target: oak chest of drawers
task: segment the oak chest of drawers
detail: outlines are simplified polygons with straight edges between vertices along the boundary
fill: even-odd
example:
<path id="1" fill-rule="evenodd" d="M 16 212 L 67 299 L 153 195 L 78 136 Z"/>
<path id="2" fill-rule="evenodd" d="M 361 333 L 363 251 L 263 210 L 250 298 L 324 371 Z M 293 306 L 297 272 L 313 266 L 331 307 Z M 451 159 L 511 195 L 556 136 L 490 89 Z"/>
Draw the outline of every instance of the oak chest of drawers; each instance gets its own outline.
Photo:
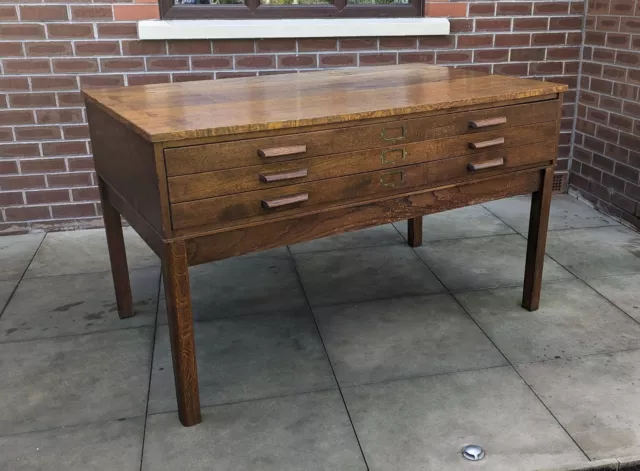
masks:
<path id="1" fill-rule="evenodd" d="M 134 315 L 121 224 L 121 214 L 162 259 L 179 414 L 182 424 L 192 425 L 201 421 L 189 286 L 188 266 L 389 222 L 406 219 L 409 225 L 408 243 L 413 246 L 421 244 L 422 215 L 518 194 L 533 193 L 522 306 L 533 311 L 538 307 L 545 240 L 561 113 L 562 85 L 425 65 L 410 65 L 242 79 L 154 85 L 84 92 L 119 311 L 121 318 Z"/>

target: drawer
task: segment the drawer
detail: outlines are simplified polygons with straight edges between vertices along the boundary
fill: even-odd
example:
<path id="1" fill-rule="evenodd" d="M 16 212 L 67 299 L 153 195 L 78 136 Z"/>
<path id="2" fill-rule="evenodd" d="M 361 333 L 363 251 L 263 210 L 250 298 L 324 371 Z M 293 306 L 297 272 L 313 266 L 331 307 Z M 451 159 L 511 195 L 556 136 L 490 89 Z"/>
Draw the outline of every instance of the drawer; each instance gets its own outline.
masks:
<path id="1" fill-rule="evenodd" d="M 530 124 L 556 120 L 558 111 L 558 99 L 525 104 L 491 108 L 412 119 L 402 119 L 368 125 L 345 127 L 327 130 L 193 146 L 170 148 L 164 151 L 167 175 L 172 176 L 259 165 L 271 162 L 276 162 L 376 148 L 478 132 L 490 129 L 502 129 Z"/>
<path id="2" fill-rule="evenodd" d="M 475 155 L 469 155 L 431 162 L 424 164 L 428 183 L 434 185 L 453 183 L 494 175 L 533 165 L 543 165 L 547 166 L 552 164 L 557 154 L 557 140 L 536 143 L 531 145 L 494 150 Z"/>
<path id="3" fill-rule="evenodd" d="M 479 132 L 473 134 L 392 146 L 355 152 L 315 157 L 219 171 L 169 177 L 168 184 L 170 201 L 175 203 L 250 191 L 279 187 L 354 174 L 379 170 L 465 155 L 472 155 L 484 152 L 488 148 L 482 148 L 482 143 L 493 143 L 492 148 L 502 148 L 525 145 L 545 140 L 555 135 L 557 124 L 554 120 L 538 124 Z M 471 145 L 481 148 L 475 150 Z M 504 143 L 500 143 L 499 139 L 504 139 Z"/>
<path id="4" fill-rule="evenodd" d="M 405 192 L 414 188 L 463 180 L 470 180 L 489 175 L 504 173 L 517 168 L 540 164 L 548 165 L 554 159 L 556 147 L 555 140 L 531 145 L 490 151 L 449 159 L 323 180 L 226 196 L 172 204 L 171 209 L 174 229 L 204 226 L 225 227 L 241 222 L 251 222 L 343 204 Z M 486 168 L 471 169 L 470 165 L 480 166 L 488 162 L 492 164 Z"/>

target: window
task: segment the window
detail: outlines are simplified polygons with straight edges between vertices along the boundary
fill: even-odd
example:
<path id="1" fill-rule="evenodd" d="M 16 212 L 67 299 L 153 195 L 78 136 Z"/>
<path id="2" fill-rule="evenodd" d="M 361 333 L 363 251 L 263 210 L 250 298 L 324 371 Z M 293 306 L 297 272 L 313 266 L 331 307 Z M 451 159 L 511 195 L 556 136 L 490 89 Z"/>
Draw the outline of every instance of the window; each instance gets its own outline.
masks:
<path id="1" fill-rule="evenodd" d="M 355 18 L 414 17 L 423 15 L 424 0 L 159 0 L 162 19 L 248 19 L 307 18 Z"/>

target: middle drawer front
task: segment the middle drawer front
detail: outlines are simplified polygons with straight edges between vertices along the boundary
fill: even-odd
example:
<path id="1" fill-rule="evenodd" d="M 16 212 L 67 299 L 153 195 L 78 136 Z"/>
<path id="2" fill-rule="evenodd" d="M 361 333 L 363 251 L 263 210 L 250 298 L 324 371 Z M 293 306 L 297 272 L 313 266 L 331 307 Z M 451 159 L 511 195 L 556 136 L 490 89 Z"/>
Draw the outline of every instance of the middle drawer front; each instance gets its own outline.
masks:
<path id="1" fill-rule="evenodd" d="M 240 168 L 178 176 L 168 178 L 169 199 L 173 203 L 177 203 L 224 195 L 279 187 L 366 172 L 381 170 L 413 164 L 465 155 L 472 155 L 486 152 L 489 148 L 474 149 L 470 146 L 493 141 L 497 139 L 504 139 L 504 143 L 494 143 L 490 149 L 498 149 L 535 143 L 555 134 L 557 122 L 546 122 L 539 124 L 477 133 L 467 136 L 461 136 L 349 153 L 339 154 Z"/>
<path id="2" fill-rule="evenodd" d="M 178 230 L 201 226 L 213 229 L 258 221 L 370 199 L 404 192 L 423 186 L 451 183 L 507 172 L 514 169 L 535 165 L 548 165 L 553 161 L 556 150 L 555 140 L 523 146 L 487 151 L 482 153 L 364 173 L 244 193 L 172 204 L 171 208 L 173 227 Z M 479 170 L 471 169 L 478 164 Z M 489 164 L 482 169 L 480 164 Z"/>

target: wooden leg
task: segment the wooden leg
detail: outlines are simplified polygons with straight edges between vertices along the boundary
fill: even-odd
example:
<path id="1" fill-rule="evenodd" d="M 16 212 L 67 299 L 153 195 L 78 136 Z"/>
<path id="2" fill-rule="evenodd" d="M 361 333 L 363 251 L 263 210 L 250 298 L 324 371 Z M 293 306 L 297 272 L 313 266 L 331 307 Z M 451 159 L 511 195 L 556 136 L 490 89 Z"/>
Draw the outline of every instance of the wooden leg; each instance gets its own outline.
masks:
<path id="1" fill-rule="evenodd" d="M 552 193 L 553 168 L 548 168 L 542 171 L 542 185 L 540 189 L 532 194 L 525 272 L 523 297 L 522 306 L 529 311 L 534 311 L 539 308 L 539 304 L 544 260 L 549 216 Z"/>
<path id="2" fill-rule="evenodd" d="M 192 426 L 201 422 L 201 417 L 194 334 L 186 246 L 184 241 L 177 241 L 165 244 L 163 263 L 163 273 L 170 339 L 173 363 L 175 386 L 179 416 L 181 423 L 185 426 Z"/>
<path id="3" fill-rule="evenodd" d="M 121 217 L 117 210 L 113 207 L 108 199 L 105 183 L 99 177 L 98 182 L 107 241 L 109 256 L 115 291 L 118 313 L 120 318 L 127 318 L 134 315 L 133 304 L 125 247 L 124 242 Z"/>
<path id="4" fill-rule="evenodd" d="M 422 233 L 423 235 L 422 224 L 423 218 L 420 216 L 408 220 L 408 242 L 411 247 L 418 247 L 422 245 Z"/>

